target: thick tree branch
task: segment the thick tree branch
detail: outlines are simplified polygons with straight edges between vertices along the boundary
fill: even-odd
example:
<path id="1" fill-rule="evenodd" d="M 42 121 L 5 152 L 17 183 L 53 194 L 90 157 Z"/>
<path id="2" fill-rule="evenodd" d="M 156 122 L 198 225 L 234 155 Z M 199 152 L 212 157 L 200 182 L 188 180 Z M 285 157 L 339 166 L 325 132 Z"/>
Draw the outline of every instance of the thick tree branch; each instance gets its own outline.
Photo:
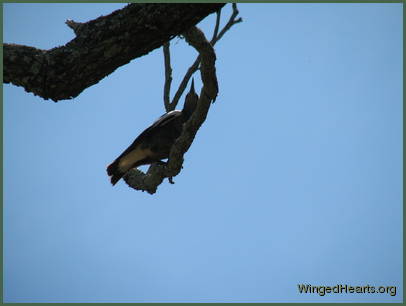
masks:
<path id="1" fill-rule="evenodd" d="M 144 55 L 161 46 L 175 36 L 183 32 L 223 6 L 222 2 L 218 4 L 140 4 L 128 4 L 125 8 L 85 23 L 80 23 L 69 20 L 65 23 L 74 30 L 77 37 L 64 46 L 59 47 L 48 50 L 42 50 L 31 47 L 12 44 L 4 44 L 4 82 L 24 87 L 27 92 L 31 92 L 46 99 L 51 99 L 55 101 L 76 97 L 86 88 L 97 83 L 119 67 L 128 63 L 133 59 Z"/>
<path id="2" fill-rule="evenodd" d="M 199 52 L 201 60 L 201 66 L 200 70 L 203 87 L 201 90 L 197 108 L 191 117 L 184 125 L 182 133 L 173 146 L 170 153 L 167 165 L 153 164 L 146 174 L 136 168 L 131 170 L 123 178 L 129 186 L 137 190 L 141 190 L 146 191 L 151 194 L 155 193 L 160 183 L 166 178 L 171 178 L 175 176 L 180 172 L 183 162 L 183 156 L 190 146 L 199 128 L 205 120 L 212 101 L 216 98 L 218 91 L 218 86 L 215 65 L 216 56 L 213 48 L 209 41 L 208 42 L 203 33 L 196 26 L 183 33 L 187 42 L 195 48 Z"/>

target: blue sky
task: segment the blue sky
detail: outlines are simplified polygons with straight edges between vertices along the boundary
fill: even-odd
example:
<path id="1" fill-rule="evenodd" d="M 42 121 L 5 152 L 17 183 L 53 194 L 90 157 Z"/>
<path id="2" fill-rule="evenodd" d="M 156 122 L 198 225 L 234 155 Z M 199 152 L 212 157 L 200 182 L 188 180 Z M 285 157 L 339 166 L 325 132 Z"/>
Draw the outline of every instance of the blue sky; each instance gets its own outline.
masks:
<path id="1" fill-rule="evenodd" d="M 399 302 L 403 300 L 402 207 L 402 83 L 402 4 L 239 4 L 244 22 L 233 27 L 216 46 L 219 95 L 185 159 L 183 172 L 174 178 L 175 186 L 164 181 L 155 195 L 134 191 L 121 182 L 112 188 L 104 168 L 125 149 L 137 135 L 163 113 L 162 91 L 164 78 L 162 49 L 158 49 L 122 67 L 74 99 L 55 103 L 42 99 L 8 83 L 3 90 L 4 159 L 4 302 L 272 302 Z M 4 8 L 4 41 L 47 49 L 63 45 L 75 36 L 64 23 L 67 18 L 82 22 L 111 13 L 125 4 L 8 4 Z M 385 294 L 299 294 L 297 284 L 319 286 L 347 285 L 352 286 L 397 286 L 396 296 Z M 171 42 L 175 86 L 197 54 L 182 39 L 176 38 Z M 210 16 L 199 25 L 211 38 L 214 16 Z M 228 5 L 223 10 L 223 23 L 232 8 Z M 200 89 L 200 77 L 195 78 Z"/>

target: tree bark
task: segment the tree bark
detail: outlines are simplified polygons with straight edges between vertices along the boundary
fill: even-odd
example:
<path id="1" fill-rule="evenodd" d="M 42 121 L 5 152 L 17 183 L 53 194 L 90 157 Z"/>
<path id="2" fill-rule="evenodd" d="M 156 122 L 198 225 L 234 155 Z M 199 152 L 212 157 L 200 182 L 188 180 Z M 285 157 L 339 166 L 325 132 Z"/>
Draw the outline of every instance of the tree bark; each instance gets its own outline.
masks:
<path id="1" fill-rule="evenodd" d="M 75 31 L 77 37 L 65 45 L 48 50 L 43 50 L 32 47 L 13 44 L 4 44 L 4 82 L 24 87 L 27 92 L 31 92 L 45 99 L 51 99 L 56 102 L 60 100 L 73 98 L 77 96 L 85 89 L 95 84 L 119 67 L 128 63 L 133 59 L 144 55 L 161 46 L 175 36 L 184 32 L 196 24 L 208 15 L 216 11 L 226 4 L 129 4 L 125 8 L 116 11 L 107 16 L 103 16 L 85 23 L 79 23 L 72 21 L 66 21 L 67 25 Z"/>

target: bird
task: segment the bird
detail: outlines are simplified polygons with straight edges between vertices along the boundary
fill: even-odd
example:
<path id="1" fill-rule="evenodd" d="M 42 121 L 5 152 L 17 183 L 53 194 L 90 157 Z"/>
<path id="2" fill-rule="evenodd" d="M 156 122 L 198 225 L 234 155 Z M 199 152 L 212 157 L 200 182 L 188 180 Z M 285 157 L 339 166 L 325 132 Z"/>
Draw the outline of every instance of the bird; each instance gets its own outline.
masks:
<path id="1" fill-rule="evenodd" d="M 196 93 L 194 87 L 194 80 L 192 79 L 190 90 L 185 99 L 184 105 L 182 110 L 175 110 L 167 112 L 160 117 L 149 127 L 142 132 L 125 151 L 114 160 L 107 168 L 107 172 L 113 186 L 131 169 L 144 165 L 155 163 L 163 163 L 162 160 L 168 158 L 172 146 L 180 135 L 182 131 L 183 125 L 192 115 L 196 108 L 199 97 Z"/>

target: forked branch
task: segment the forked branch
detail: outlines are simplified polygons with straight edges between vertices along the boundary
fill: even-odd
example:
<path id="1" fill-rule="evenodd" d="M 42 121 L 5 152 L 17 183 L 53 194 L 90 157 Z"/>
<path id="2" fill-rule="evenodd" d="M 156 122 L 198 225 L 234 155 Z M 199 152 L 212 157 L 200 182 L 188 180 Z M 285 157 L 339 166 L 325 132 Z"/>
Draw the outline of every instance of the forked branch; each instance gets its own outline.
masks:
<path id="1" fill-rule="evenodd" d="M 220 20 L 221 14 L 221 9 L 216 12 L 216 24 L 214 29 L 213 36 L 210 42 L 213 47 L 224 35 L 232 26 L 243 21 L 241 17 L 237 18 L 239 12 L 236 3 L 232 3 L 232 13 L 228 21 L 219 33 Z M 201 60 L 200 55 L 198 55 L 194 62 L 189 68 L 180 84 L 178 89 L 170 105 L 169 110 L 174 110 L 178 104 L 179 100 L 187 86 L 188 83 L 195 72 L 199 69 L 199 65 Z"/>
<path id="2" fill-rule="evenodd" d="M 159 184 L 166 178 L 171 178 L 175 176 L 180 172 L 183 162 L 183 156 L 190 146 L 198 130 L 206 118 L 211 103 L 216 97 L 218 92 L 218 88 L 215 64 L 216 56 L 213 48 L 209 41 L 205 38 L 203 32 L 194 26 L 183 34 L 187 42 L 197 50 L 201 57 L 201 78 L 203 83 L 197 107 L 190 119 L 184 125 L 181 136 L 176 141 L 171 150 L 168 161 L 166 165 L 158 164 L 151 165 L 146 174 L 137 169 L 133 169 L 128 172 L 124 179 L 129 186 L 137 190 L 147 191 L 151 194 L 155 193 Z"/>
<path id="3" fill-rule="evenodd" d="M 172 177 L 176 176 L 181 170 L 183 162 L 183 157 L 191 145 L 198 130 L 205 120 L 211 103 L 215 101 L 218 91 L 218 86 L 215 65 L 216 56 L 213 47 L 233 25 L 242 21 L 242 19 L 237 17 L 239 13 L 236 4 L 233 2 L 232 7 L 233 11 L 226 25 L 220 30 L 221 9 L 216 12 L 216 22 L 212 38 L 209 43 L 204 34 L 197 27 L 193 27 L 183 34 L 187 42 L 197 50 L 199 55 L 187 71 L 171 103 L 170 100 L 170 90 L 172 82 L 172 70 L 170 60 L 170 56 L 169 41 L 163 47 L 165 71 L 165 80 L 163 97 L 165 109 L 168 112 L 174 110 L 190 79 L 195 72 L 200 68 L 201 76 L 203 87 L 201 90 L 197 108 L 189 120 L 184 124 L 182 134 L 176 141 L 171 150 L 167 164 L 154 164 L 150 166 L 146 173 L 134 168 L 128 172 L 124 179 L 129 186 L 137 190 L 146 191 L 151 194 L 155 193 L 158 187 L 163 181 L 167 177 L 172 184 Z"/>

